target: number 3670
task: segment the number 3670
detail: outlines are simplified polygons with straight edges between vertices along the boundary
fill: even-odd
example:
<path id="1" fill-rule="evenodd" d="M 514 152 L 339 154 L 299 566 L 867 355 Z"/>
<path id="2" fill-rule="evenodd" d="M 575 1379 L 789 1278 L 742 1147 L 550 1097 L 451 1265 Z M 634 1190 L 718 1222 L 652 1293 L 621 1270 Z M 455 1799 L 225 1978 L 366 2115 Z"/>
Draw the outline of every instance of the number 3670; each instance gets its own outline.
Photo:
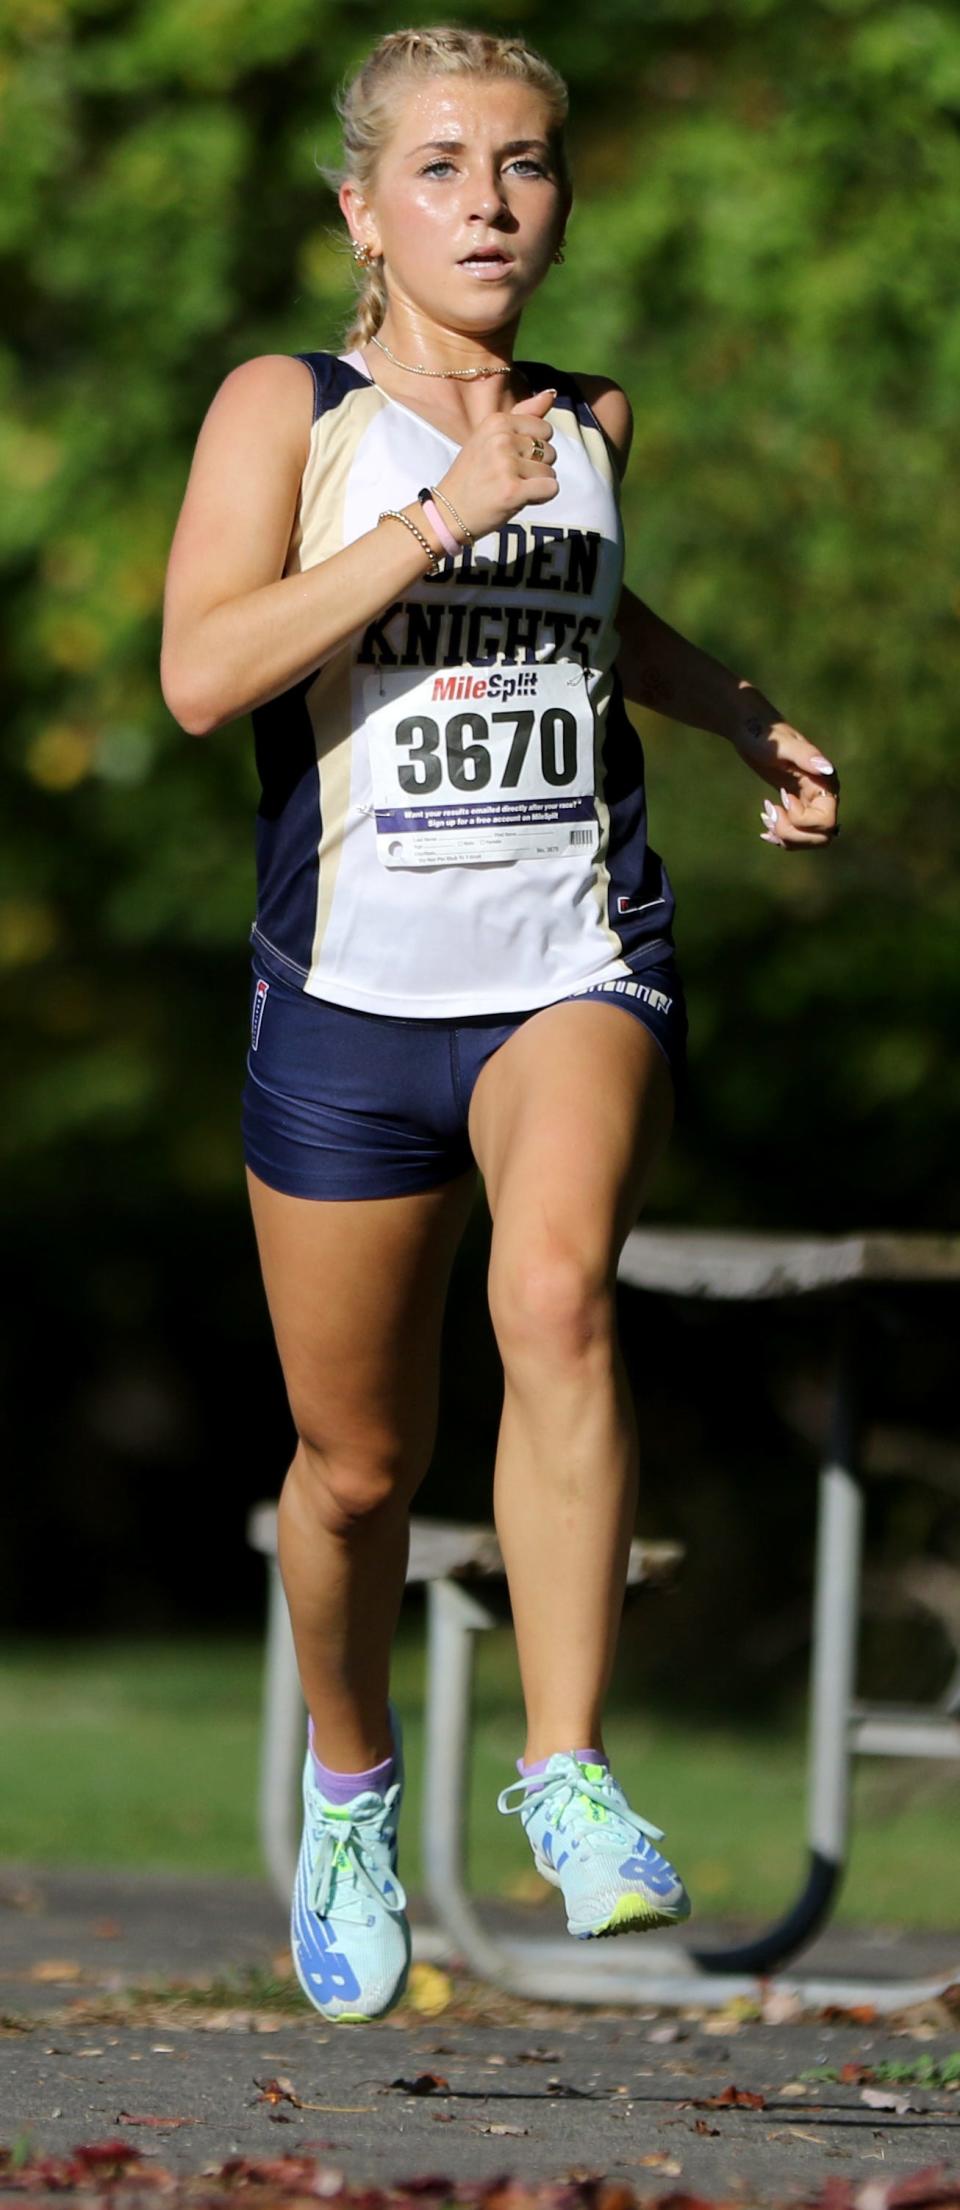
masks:
<path id="1" fill-rule="evenodd" d="M 577 719 L 567 708 L 545 708 L 538 717 L 531 709 L 492 713 L 489 718 L 474 710 L 456 712 L 442 726 L 431 716 L 419 714 L 403 718 L 396 727 L 396 743 L 408 752 L 398 769 L 399 786 L 406 793 L 426 794 L 437 789 L 443 781 L 445 765 L 449 782 L 458 790 L 480 789 L 490 784 L 493 774 L 491 724 L 512 723 L 514 730 L 498 785 L 501 789 L 517 788 L 536 726 L 540 768 L 545 784 L 555 788 L 574 783 L 577 771 Z"/>

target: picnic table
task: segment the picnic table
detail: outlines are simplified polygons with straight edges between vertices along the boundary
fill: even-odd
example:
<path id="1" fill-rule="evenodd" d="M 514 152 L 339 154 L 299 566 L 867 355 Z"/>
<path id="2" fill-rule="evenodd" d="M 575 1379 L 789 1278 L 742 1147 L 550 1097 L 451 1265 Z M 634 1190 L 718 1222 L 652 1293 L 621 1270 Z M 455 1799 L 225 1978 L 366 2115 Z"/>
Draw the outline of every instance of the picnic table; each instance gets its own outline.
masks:
<path id="1" fill-rule="evenodd" d="M 735 1995 L 755 1995 L 759 1984 L 797 1991 L 806 2004 L 870 2002 L 886 2011 L 939 1994 L 957 1968 L 947 1959 L 943 1978 L 923 1982 L 822 1979 L 777 1970 L 801 1952 L 829 1917 L 842 1877 L 849 1841 L 851 1769 L 856 1754 L 960 1759 L 960 1665 L 935 1705 L 874 1704 L 857 1698 L 855 1678 L 863 1533 L 863 1492 L 858 1448 L 869 1381 L 860 1348 L 869 1298 L 921 1286 L 935 1290 L 960 1282 L 960 1236 L 879 1232 L 824 1236 L 637 1227 L 628 1237 L 619 1262 L 618 1280 L 647 1296 L 748 1303 L 773 1299 L 821 1299 L 833 1319 L 834 1392 L 820 1466 L 814 1550 L 805 1879 L 782 1917 L 745 1942 L 708 1951 L 664 1929 L 637 1941 L 573 1947 L 568 1938 L 494 1935 L 485 1925 L 467 1886 L 464 1845 L 475 1636 L 496 1622 L 482 1582 L 504 1571 L 494 1530 L 413 1520 L 409 1578 L 427 1585 L 428 1636 L 423 1823 L 424 1884 L 436 1926 L 421 1931 L 414 1946 L 423 1954 L 455 1953 L 480 1977 L 529 1998 L 722 2005 Z M 249 1517 L 249 1540 L 271 1560 L 259 1825 L 266 1861 L 278 1893 L 289 1899 L 300 1831 L 294 1786 L 303 1761 L 305 1722 L 290 1628 L 276 1561 L 275 1505 L 259 1505 Z M 682 1562 L 680 1545 L 637 1542 L 632 1545 L 627 1587 L 661 1584 Z"/>

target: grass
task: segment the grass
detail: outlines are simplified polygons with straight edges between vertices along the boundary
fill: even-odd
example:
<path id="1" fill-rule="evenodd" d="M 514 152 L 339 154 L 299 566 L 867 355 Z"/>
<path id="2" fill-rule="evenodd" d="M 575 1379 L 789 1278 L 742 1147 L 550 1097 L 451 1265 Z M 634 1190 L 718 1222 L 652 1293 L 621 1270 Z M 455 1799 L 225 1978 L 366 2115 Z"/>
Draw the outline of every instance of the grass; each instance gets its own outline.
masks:
<path id="1" fill-rule="evenodd" d="M 960 2088 L 960 2054 L 941 2059 L 925 2054 L 913 2059 L 903 2060 L 882 2060 L 870 2065 L 857 2065 L 857 2084 L 863 2083 L 868 2075 L 870 2084 L 903 2086 L 910 2085 L 922 2087 L 932 2091 Z M 844 2077 L 842 2068 L 835 2066 L 819 2066 L 801 2072 L 799 2076 L 803 2081 L 816 2084 L 840 2083 Z"/>
<path id="2" fill-rule="evenodd" d="M 254 1639 L 0 1644 L 0 1860 L 258 1876 L 262 1871 L 255 1830 L 261 1651 Z M 802 1712 L 787 1725 L 755 1731 L 614 1709 L 607 1739 L 617 1770 L 638 1810 L 661 1826 L 701 1912 L 763 1919 L 778 1914 L 791 1902 L 804 1873 L 805 1738 Z M 958 1779 L 944 1766 L 860 1758 L 855 1764 L 852 1850 L 837 1921 L 937 1928 L 955 1923 Z M 496 1800 L 521 1745 L 519 1688 L 512 1634 L 498 1628 L 479 1637 L 469 1832 L 472 1879 L 477 1891 L 533 1898 L 547 1893 L 529 1865 L 517 1821 L 497 1815 Z M 418 1621 L 409 1621 L 398 1639 L 393 1690 L 404 1717 L 409 1789 L 404 1823 L 402 1869 L 408 1887 L 419 1886 L 418 1820 L 422 1748 L 423 1640 Z"/>

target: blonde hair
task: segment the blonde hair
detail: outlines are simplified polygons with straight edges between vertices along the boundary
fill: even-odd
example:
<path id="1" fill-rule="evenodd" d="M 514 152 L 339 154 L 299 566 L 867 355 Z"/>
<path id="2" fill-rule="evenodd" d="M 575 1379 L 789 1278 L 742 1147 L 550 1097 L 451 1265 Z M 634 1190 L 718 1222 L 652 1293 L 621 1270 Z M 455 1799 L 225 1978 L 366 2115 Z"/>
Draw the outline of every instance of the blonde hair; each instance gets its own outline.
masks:
<path id="1" fill-rule="evenodd" d="M 526 83 L 544 96 L 548 109 L 547 135 L 567 201 L 573 194 L 564 136 L 569 104 L 567 85 L 550 63 L 520 36 L 502 37 L 457 26 L 440 25 L 395 31 L 382 37 L 353 76 L 338 91 L 334 104 L 342 126 L 344 165 L 338 169 L 321 167 L 321 173 L 335 191 L 350 177 L 366 190 L 372 184 L 381 154 L 396 125 L 396 96 L 406 82 L 444 75 L 511 78 Z M 364 268 L 353 260 L 349 237 L 345 246 L 361 282 L 352 317 L 341 342 L 345 350 L 366 344 L 383 321 L 389 299 L 379 262 Z"/>

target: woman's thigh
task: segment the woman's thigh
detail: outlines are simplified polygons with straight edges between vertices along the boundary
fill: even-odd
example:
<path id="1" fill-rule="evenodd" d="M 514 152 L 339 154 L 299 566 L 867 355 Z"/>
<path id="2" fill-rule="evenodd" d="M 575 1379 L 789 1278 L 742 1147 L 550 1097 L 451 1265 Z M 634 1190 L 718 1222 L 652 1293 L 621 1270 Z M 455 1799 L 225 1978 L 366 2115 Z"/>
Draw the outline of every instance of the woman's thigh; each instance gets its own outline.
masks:
<path id="1" fill-rule="evenodd" d="M 475 1185 L 473 1172 L 419 1195 L 335 1202 L 294 1197 L 269 1187 L 247 1167 L 247 1180 L 264 1286 L 294 1422 L 301 1437 L 327 1458 L 394 1462 L 422 1472 L 431 1451 L 435 1427 L 442 1318 L 451 1267 L 470 1211 Z"/>
<path id="2" fill-rule="evenodd" d="M 674 1119 L 673 1081 L 666 1059 L 649 1031 L 626 1010 L 608 1001 L 592 1004 L 565 1002 L 545 1009 L 524 1023 L 486 1063 L 477 1078 L 470 1109 L 470 1139 L 485 1182 L 492 1218 L 491 1299 L 512 1302 L 518 1286 L 527 1283 L 527 1294 L 555 1304 L 567 1294 L 572 1305 L 612 1284 L 621 1247 L 639 1212 Z"/>

